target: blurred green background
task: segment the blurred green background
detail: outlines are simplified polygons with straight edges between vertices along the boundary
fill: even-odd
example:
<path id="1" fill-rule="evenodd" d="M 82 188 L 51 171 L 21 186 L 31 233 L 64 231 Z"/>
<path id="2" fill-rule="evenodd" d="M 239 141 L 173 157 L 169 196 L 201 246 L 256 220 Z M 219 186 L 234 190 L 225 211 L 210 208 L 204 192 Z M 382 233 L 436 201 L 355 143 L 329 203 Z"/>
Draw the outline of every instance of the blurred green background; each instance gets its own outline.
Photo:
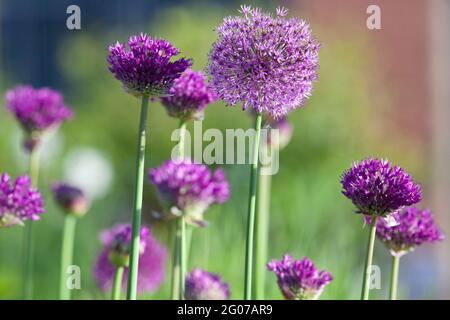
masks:
<path id="1" fill-rule="evenodd" d="M 350 31 L 340 34 L 315 15 L 311 21 L 313 31 L 321 43 L 319 78 L 312 97 L 305 108 L 294 111 L 289 118 L 294 126 L 294 135 L 289 145 L 280 153 L 280 171 L 273 178 L 270 231 L 270 256 L 278 259 L 287 252 L 298 258 L 306 256 L 312 259 L 318 268 L 327 268 L 336 278 L 324 291 L 321 299 L 358 299 L 367 232 L 349 200 L 341 196 L 340 175 L 353 161 L 369 156 L 386 157 L 407 169 L 426 187 L 429 182 L 421 144 L 408 138 L 408 134 L 398 129 L 390 107 L 389 90 L 380 89 L 374 106 L 373 82 L 377 82 L 380 65 L 375 63 L 377 51 L 366 32 Z M 237 3 L 189 3 L 155 6 L 151 19 L 138 28 L 111 28 L 93 24 L 64 38 L 52 55 L 61 78 L 61 87 L 67 102 L 76 112 L 74 119 L 64 124 L 44 145 L 40 187 L 45 196 L 46 212 L 35 226 L 35 299 L 57 299 L 62 213 L 55 205 L 49 192 L 50 182 L 57 180 L 74 180 L 89 190 L 93 198 L 92 209 L 77 225 L 74 263 L 82 268 L 82 289 L 74 291 L 74 299 L 96 299 L 109 298 L 99 291 L 92 277 L 92 268 L 101 247 L 98 239 L 99 231 L 116 223 L 130 221 L 133 189 L 135 148 L 139 101 L 121 90 L 120 83 L 107 71 L 107 46 L 116 41 L 124 42 L 131 33 L 143 31 L 167 39 L 180 49 L 183 56 L 194 58 L 193 69 L 204 70 L 211 45 L 216 37 L 214 30 L 224 16 L 236 14 Z M 241 299 L 243 290 L 248 166 L 243 165 L 223 165 L 231 186 L 231 199 L 223 205 L 212 207 L 205 215 L 210 227 L 194 230 L 189 268 L 198 267 L 220 274 L 231 286 L 232 298 Z M 0 299 L 20 298 L 20 284 L 22 228 L 0 229 Z M 169 157 L 174 143 L 170 141 L 171 132 L 177 127 L 177 121 L 167 116 L 162 106 L 157 102 L 151 103 L 146 168 L 157 166 Z M 26 157 L 20 149 L 21 131 L 14 119 L 2 106 L 0 110 L 0 171 L 16 176 L 27 171 Z M 230 108 L 219 102 L 207 108 L 203 129 L 249 128 L 251 120 L 240 107 Z M 147 182 L 145 186 L 143 219 L 160 241 L 168 246 L 169 224 L 152 220 L 152 212 L 159 210 L 154 187 Z M 373 290 L 373 298 L 386 298 L 390 259 L 387 251 L 377 242 L 375 263 L 381 267 L 382 285 L 381 290 Z M 429 298 L 437 295 L 434 281 L 430 281 L 413 296 L 408 292 L 408 274 L 401 275 L 400 295 L 404 297 Z M 0 70 L 0 93 L 25 80 Z M 281 299 L 274 274 L 268 274 L 267 298 Z M 166 279 L 160 291 L 142 298 L 169 298 L 169 263 Z M 297 10 L 296 1 L 287 4 L 292 14 L 309 20 L 308 11 Z M 431 264 L 424 272 L 426 279 L 434 269 Z M 272 11 L 278 4 L 274 2 L 263 6 Z M 408 257 L 403 263 L 423 263 Z M 124 2 L 118 10 L 128 10 Z M 10 62 L 0 57 L 4 66 Z"/>

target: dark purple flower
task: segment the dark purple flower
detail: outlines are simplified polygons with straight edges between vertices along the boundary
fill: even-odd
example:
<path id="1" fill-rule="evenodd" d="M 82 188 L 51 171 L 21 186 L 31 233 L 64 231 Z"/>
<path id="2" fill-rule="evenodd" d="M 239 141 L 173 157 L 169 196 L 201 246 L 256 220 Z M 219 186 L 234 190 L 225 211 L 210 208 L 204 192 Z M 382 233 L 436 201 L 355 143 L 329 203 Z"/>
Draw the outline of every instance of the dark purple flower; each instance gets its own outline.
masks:
<path id="1" fill-rule="evenodd" d="M 444 240 L 444 235 L 434 223 L 432 213 L 428 210 L 424 210 L 414 207 L 408 207 L 394 213 L 394 217 L 397 222 L 397 225 L 391 226 L 383 219 L 379 219 L 377 222 L 377 236 L 390 250 L 392 255 L 401 255 L 405 254 L 424 243 L 432 243 Z"/>
<path id="2" fill-rule="evenodd" d="M 283 117 L 279 119 L 269 119 L 267 122 L 267 130 L 268 128 L 267 137 L 267 144 L 272 148 L 280 150 L 286 147 L 289 143 L 292 137 L 293 132 L 293 128 L 291 124 L 286 117 Z M 277 130 L 276 134 L 274 130 Z"/>
<path id="3" fill-rule="evenodd" d="M 9 227 L 17 224 L 22 225 L 25 220 L 39 220 L 40 216 L 44 211 L 42 198 L 39 192 L 31 186 L 31 182 L 28 176 L 20 176 L 14 181 L 11 180 L 7 173 L 0 174 L 0 227 Z"/>
<path id="4" fill-rule="evenodd" d="M 161 101 L 170 116 L 186 120 L 194 119 L 195 121 L 203 118 L 204 109 L 211 103 L 217 100 L 216 94 L 212 91 L 211 87 L 207 84 L 205 75 L 201 72 L 192 71 L 191 69 L 188 69 L 178 78 L 174 81 L 172 86 L 169 91 L 168 95 L 163 97 Z"/>
<path id="5" fill-rule="evenodd" d="M 53 195 L 55 200 L 62 208 L 66 213 L 81 217 L 87 212 L 89 206 L 89 202 L 86 196 L 82 190 L 78 188 L 65 183 L 58 182 L 53 184 L 52 189 Z"/>
<path id="6" fill-rule="evenodd" d="M 101 236 L 101 240 L 104 247 L 97 260 L 94 270 L 94 276 L 101 290 L 105 292 L 111 290 L 116 267 L 125 267 L 123 278 L 122 288 L 125 289 L 128 277 L 128 268 L 129 256 L 131 248 L 132 228 L 130 224 L 121 224 L 115 226 L 108 230 L 102 232 Z M 157 240 L 153 238 L 148 228 L 142 227 L 140 233 L 140 254 L 138 271 L 138 292 L 152 292 L 158 289 L 164 278 L 165 274 L 165 266 L 167 254 L 166 250 Z"/>
<path id="7" fill-rule="evenodd" d="M 342 175 L 341 181 L 343 188 L 343 194 L 350 199 L 357 208 L 359 213 L 370 215 L 386 216 L 393 212 L 406 206 L 413 205 L 421 200 L 421 190 L 419 185 L 415 183 L 410 175 L 400 167 L 396 166 L 391 166 L 387 160 L 381 160 L 370 158 L 355 164 L 347 171 Z"/>
<path id="8" fill-rule="evenodd" d="M 189 222 L 200 225 L 204 225 L 203 216 L 204 211 L 213 203 L 223 203 L 229 198 L 229 186 L 222 169 L 217 169 L 213 174 L 206 165 L 192 163 L 186 160 L 177 162 L 169 160 L 157 168 L 150 169 L 149 174 L 150 181 L 157 187 L 159 194 L 164 206 L 172 213 L 177 214 L 184 213 L 187 217 Z"/>
<path id="9" fill-rule="evenodd" d="M 179 54 L 179 50 L 165 40 L 152 38 L 142 33 L 138 36 L 131 36 L 128 41 L 129 50 L 122 44 L 118 42 L 116 44 L 109 47 L 109 54 L 107 60 L 110 65 L 109 69 L 119 81 L 121 81 L 125 90 L 136 96 L 147 95 L 151 97 L 158 97 L 166 94 L 175 79 L 191 65 L 191 61 L 183 58 L 172 62 L 171 58 Z"/>
<path id="10" fill-rule="evenodd" d="M 29 150 L 33 149 L 35 145 L 39 142 L 39 135 L 48 129 L 56 127 L 66 120 L 71 118 L 74 115 L 70 108 L 65 105 L 63 99 L 62 95 L 58 92 L 49 88 L 44 88 L 36 89 L 30 86 L 19 86 L 6 92 L 6 104 L 8 108 L 15 116 L 28 135 L 24 146 Z"/>
<path id="11" fill-rule="evenodd" d="M 277 118 L 284 116 L 292 110 L 303 105 L 312 93 L 313 83 L 317 79 L 318 57 L 319 44 L 314 40 L 308 24 L 304 21 L 296 18 L 286 18 L 287 9 L 278 8 L 276 18 L 270 14 L 261 12 L 260 8 L 254 8 L 243 6 L 240 12 L 244 15 L 237 17 L 227 17 L 217 29 L 218 39 L 214 44 L 209 56 L 209 64 L 208 69 L 211 76 L 211 84 L 220 97 L 229 105 L 243 104 L 244 109 L 249 107 L 260 113 L 269 113 L 272 117 Z"/>
<path id="12" fill-rule="evenodd" d="M 186 275 L 185 284 L 185 300 L 225 300 L 229 299 L 230 294 L 229 285 L 221 280 L 220 276 L 209 272 L 198 269 L 194 269 Z"/>
<path id="13" fill-rule="evenodd" d="M 325 270 L 318 272 L 312 261 L 305 257 L 303 257 L 301 261 L 293 259 L 290 255 L 284 255 L 281 261 L 273 260 L 267 265 L 268 269 L 276 274 L 279 287 L 286 300 L 314 300 L 318 299 L 324 288 L 328 284 L 334 279 L 331 274 Z"/>

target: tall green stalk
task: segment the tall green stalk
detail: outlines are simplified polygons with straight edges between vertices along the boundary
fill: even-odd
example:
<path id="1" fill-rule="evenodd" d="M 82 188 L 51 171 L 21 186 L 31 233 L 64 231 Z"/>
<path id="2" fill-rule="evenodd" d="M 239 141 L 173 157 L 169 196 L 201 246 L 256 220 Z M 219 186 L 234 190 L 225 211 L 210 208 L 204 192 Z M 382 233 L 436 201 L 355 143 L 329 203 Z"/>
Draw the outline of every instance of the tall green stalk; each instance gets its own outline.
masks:
<path id="1" fill-rule="evenodd" d="M 33 297 L 33 264 L 34 252 L 33 229 L 33 222 L 28 222 L 25 226 L 24 231 L 23 252 L 22 289 L 23 298 L 26 300 L 31 300 Z M 40 156 L 39 151 L 39 146 L 37 146 L 30 151 L 29 160 L 29 173 L 33 186 L 36 187 L 38 186 L 39 169 L 39 160 Z"/>
<path id="2" fill-rule="evenodd" d="M 252 286 L 253 255 L 254 237 L 255 212 L 256 210 L 256 197 L 258 173 L 259 157 L 259 151 L 262 114 L 257 114 L 255 121 L 255 129 L 256 133 L 255 135 L 250 173 L 249 199 L 248 206 L 248 217 L 246 239 L 245 269 L 244 298 L 246 300 L 251 300 Z"/>
<path id="3" fill-rule="evenodd" d="M 396 255 L 392 255 L 391 277 L 390 292 L 389 299 L 392 300 L 396 300 L 397 298 L 398 278 L 399 270 L 400 256 Z"/>
<path id="4" fill-rule="evenodd" d="M 116 268 L 113 281 L 112 289 L 111 300 L 120 300 L 121 295 L 122 281 L 124 271 L 124 267 L 116 267 Z"/>
<path id="5" fill-rule="evenodd" d="M 66 214 L 64 220 L 63 232 L 62 239 L 61 258 L 60 269 L 60 283 L 59 300 L 71 300 L 71 290 L 67 286 L 66 282 L 67 274 L 67 268 L 72 265 L 73 257 L 73 252 L 74 242 L 76 223 L 76 217 L 70 214 Z"/>
<path id="6" fill-rule="evenodd" d="M 138 133 L 138 144 L 137 151 L 135 180 L 133 213 L 131 249 L 129 271 L 128 277 L 127 298 L 129 300 L 136 300 L 137 292 L 138 267 L 139 261 L 140 232 L 142 207 L 144 173 L 145 155 L 146 139 L 147 123 L 148 105 L 149 99 L 148 95 L 143 95 L 142 99 L 139 130 Z"/>
<path id="7" fill-rule="evenodd" d="M 264 300 L 266 273 L 266 265 L 268 257 L 268 242 L 270 211 L 270 199 L 271 175 L 265 174 L 266 175 L 260 174 L 259 177 L 258 190 L 257 199 L 258 199 L 256 223 L 255 261 L 254 269 L 255 273 L 255 279 L 254 292 L 256 300 Z"/>
<path id="8" fill-rule="evenodd" d="M 376 225 L 378 218 L 376 215 L 372 215 L 372 219 L 370 226 L 369 236 L 367 250 L 367 254 L 365 264 L 361 296 L 361 300 L 369 300 L 370 282 L 370 278 L 373 256 L 375 239 L 376 231 Z"/>
<path id="9" fill-rule="evenodd" d="M 171 300 L 178 300 L 180 296 L 180 273 L 181 275 L 180 268 L 180 251 L 179 247 L 181 242 L 181 220 L 177 217 L 175 221 L 174 231 L 175 230 L 174 236 L 173 256 L 172 267 L 172 279 Z"/>

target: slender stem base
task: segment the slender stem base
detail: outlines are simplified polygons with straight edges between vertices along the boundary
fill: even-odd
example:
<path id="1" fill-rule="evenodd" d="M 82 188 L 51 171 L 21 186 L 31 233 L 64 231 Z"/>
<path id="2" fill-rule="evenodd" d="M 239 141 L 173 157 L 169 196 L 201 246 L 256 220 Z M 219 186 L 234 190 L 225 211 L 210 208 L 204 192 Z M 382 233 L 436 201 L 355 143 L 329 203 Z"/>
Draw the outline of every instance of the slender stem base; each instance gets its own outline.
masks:
<path id="1" fill-rule="evenodd" d="M 134 197 L 132 229 L 132 234 L 131 249 L 129 271 L 128 277 L 127 298 L 129 300 L 135 300 L 137 296 L 137 287 L 140 244 L 140 236 L 141 218 L 143 193 L 144 173 L 145 152 L 146 142 L 147 121 L 148 105 L 149 96 L 145 95 L 142 98 L 139 130 L 138 135 L 138 143 L 136 163 L 136 180 L 134 193 Z"/>
<path id="2" fill-rule="evenodd" d="M 175 223 L 175 232 L 173 252 L 172 271 L 172 300 L 178 300 L 180 297 L 180 276 L 181 272 L 180 259 L 180 255 L 181 233 L 181 218 L 177 216 Z"/>
<path id="3" fill-rule="evenodd" d="M 261 127 L 261 122 L 262 118 L 261 114 L 257 114 L 255 122 L 255 135 L 250 173 L 249 201 L 248 204 L 248 217 L 246 239 L 245 269 L 244 298 L 246 300 L 251 300 L 252 286 L 253 255 L 254 237 L 254 229 L 256 205 L 256 197 L 258 173 L 259 157 L 259 150 Z"/>
<path id="4" fill-rule="evenodd" d="M 376 226 L 378 217 L 373 214 L 371 220 L 369 236 L 367 249 L 367 253 L 364 270 L 361 296 L 361 300 L 369 300 L 370 282 L 370 278 L 373 256 L 375 239 L 376 231 Z"/>
<path id="5" fill-rule="evenodd" d="M 254 292 L 256 300 L 264 300 L 266 274 L 267 270 L 266 267 L 268 256 L 268 244 L 270 204 L 271 175 L 259 175 L 258 194 L 257 196 L 258 200 L 256 223 L 255 261 L 255 265 L 254 267 L 255 277 Z"/>
<path id="6" fill-rule="evenodd" d="M 33 297 L 33 276 L 34 252 L 33 229 L 33 221 L 28 221 L 25 226 L 23 237 L 23 256 L 22 285 L 22 292 L 24 300 L 31 300 Z M 30 153 L 29 162 L 29 173 L 33 186 L 36 187 L 38 186 L 39 169 L 39 164 L 40 152 L 39 147 L 35 147 Z"/>
<path id="7" fill-rule="evenodd" d="M 73 257 L 73 252 L 74 242 L 76 223 L 76 217 L 69 214 L 65 216 L 63 229 L 62 240 L 61 262 L 60 265 L 60 283 L 59 300 L 71 300 L 71 290 L 67 286 L 66 282 L 67 276 L 67 268 L 72 265 Z"/>
<path id="8" fill-rule="evenodd" d="M 399 271 L 400 256 L 392 255 L 391 277 L 390 292 L 389 299 L 392 300 L 397 300 L 398 277 Z"/>
<path id="9" fill-rule="evenodd" d="M 124 271 L 124 267 L 117 267 L 115 271 L 113 282 L 111 298 L 111 300 L 119 300 L 121 299 L 121 295 L 122 281 Z"/>
<path id="10" fill-rule="evenodd" d="M 185 284 L 185 278 L 187 267 L 187 251 L 186 222 L 184 216 L 183 216 L 178 219 L 182 220 L 180 221 L 181 225 L 181 233 L 180 254 L 180 293 L 179 300 L 184 300 Z"/>

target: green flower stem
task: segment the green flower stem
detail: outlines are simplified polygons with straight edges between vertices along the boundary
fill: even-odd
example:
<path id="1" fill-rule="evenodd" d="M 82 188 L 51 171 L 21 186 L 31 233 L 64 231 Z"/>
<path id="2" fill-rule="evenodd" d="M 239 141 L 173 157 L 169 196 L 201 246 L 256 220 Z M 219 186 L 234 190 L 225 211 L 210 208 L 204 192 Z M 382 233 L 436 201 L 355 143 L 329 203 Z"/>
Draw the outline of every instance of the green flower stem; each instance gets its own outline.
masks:
<path id="1" fill-rule="evenodd" d="M 254 142 L 250 174 L 249 200 L 248 207 L 248 217 L 246 239 L 245 269 L 244 298 L 246 300 L 251 300 L 252 286 L 253 255 L 254 237 L 254 229 L 256 205 L 256 197 L 258 173 L 259 155 L 259 150 L 262 114 L 257 114 L 255 122 L 255 130 L 256 132 Z"/>
<path id="2" fill-rule="evenodd" d="M 76 223 L 76 217 L 69 214 L 65 214 L 62 238 L 61 262 L 60 267 L 60 283 L 59 300 L 71 300 L 71 290 L 67 287 L 66 283 L 67 273 L 67 268 L 72 265 L 73 257 L 73 252 L 74 242 Z"/>
<path id="3" fill-rule="evenodd" d="M 400 256 L 394 255 L 392 255 L 391 277 L 390 292 L 389 299 L 392 300 L 396 300 L 397 298 L 398 278 L 399 270 Z"/>
<path id="4" fill-rule="evenodd" d="M 34 222 L 30 221 L 26 223 L 24 230 L 23 255 L 22 286 L 22 292 L 24 300 L 31 300 L 33 297 L 33 262 L 34 254 L 33 227 L 33 223 Z M 40 150 L 38 146 L 30 152 L 29 163 L 29 173 L 33 186 L 38 187 L 39 168 Z"/>
<path id="5" fill-rule="evenodd" d="M 269 225 L 270 201 L 271 175 L 264 175 L 260 174 L 259 178 L 258 191 L 257 197 L 258 201 L 256 223 L 256 232 L 255 255 L 255 264 L 254 268 L 255 272 L 255 281 L 254 292 L 256 300 L 264 300 L 266 273 L 267 272 L 266 268 L 268 253 L 268 241 Z"/>
<path id="6" fill-rule="evenodd" d="M 370 226 L 369 238 L 368 242 L 367 251 L 367 255 L 365 263 L 363 278 L 362 290 L 361 295 L 361 300 L 369 300 L 370 282 L 370 278 L 372 263 L 374 248 L 375 239 L 376 233 L 376 225 L 378 218 L 376 215 L 372 215 L 372 220 Z"/>
<path id="7" fill-rule="evenodd" d="M 122 280 L 123 275 L 124 271 L 124 267 L 117 267 L 115 271 L 115 273 L 113 281 L 112 291 L 111 300 L 120 300 L 121 296 Z"/>
<path id="8" fill-rule="evenodd" d="M 179 249 L 181 241 L 181 220 L 177 217 L 175 220 L 175 232 L 173 252 L 172 271 L 172 297 L 171 295 L 172 300 L 178 300 L 180 296 L 180 249 Z"/>
<path id="9" fill-rule="evenodd" d="M 145 154 L 147 125 L 148 103 L 149 98 L 148 95 L 143 95 L 142 99 L 139 130 L 138 135 L 138 143 L 136 163 L 136 178 L 134 194 L 134 202 L 133 209 L 134 207 L 132 226 L 132 236 L 130 260 L 128 279 L 127 296 L 127 300 L 136 300 L 137 292 L 138 267 L 139 261 L 140 232 L 141 220 L 144 174 Z"/>
<path id="10" fill-rule="evenodd" d="M 180 255 L 180 293 L 179 300 L 184 300 L 185 282 L 185 278 L 187 267 L 187 254 L 186 233 L 186 222 L 185 220 L 184 215 L 178 219 L 182 220 L 180 221 L 181 225 L 181 234 Z"/>

